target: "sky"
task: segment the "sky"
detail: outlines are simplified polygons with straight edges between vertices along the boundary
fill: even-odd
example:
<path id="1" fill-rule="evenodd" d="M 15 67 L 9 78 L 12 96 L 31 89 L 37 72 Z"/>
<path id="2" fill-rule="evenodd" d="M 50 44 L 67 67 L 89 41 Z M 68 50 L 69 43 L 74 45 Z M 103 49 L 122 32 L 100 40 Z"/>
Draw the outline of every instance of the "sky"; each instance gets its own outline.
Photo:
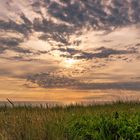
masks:
<path id="1" fill-rule="evenodd" d="M 101 102 L 99 103 L 120 100 L 140 100 L 140 13 L 140 0 L 66 0 L 0 0 L 0 100 L 4 101 L 8 98 L 14 101 L 44 101 L 62 103 L 66 104 L 80 102 L 84 103 Z"/>

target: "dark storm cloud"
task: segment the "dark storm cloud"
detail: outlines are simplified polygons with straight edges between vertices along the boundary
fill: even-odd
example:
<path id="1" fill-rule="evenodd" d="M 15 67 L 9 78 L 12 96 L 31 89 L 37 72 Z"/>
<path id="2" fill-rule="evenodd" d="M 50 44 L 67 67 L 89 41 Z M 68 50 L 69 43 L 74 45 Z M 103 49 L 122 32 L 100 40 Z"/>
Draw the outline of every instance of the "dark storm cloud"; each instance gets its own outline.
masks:
<path id="1" fill-rule="evenodd" d="M 132 23 L 136 23 L 140 21 L 139 13 L 140 1 L 137 0 L 128 2 L 127 0 L 122 1 L 118 0 L 112 0 L 108 6 L 104 4 L 102 0 L 86 0 L 88 1 L 80 0 L 67 0 L 69 1 L 60 0 L 59 2 L 47 0 L 42 0 L 38 1 L 32 1 L 31 5 L 33 12 L 41 16 L 33 19 L 33 21 L 30 20 L 30 17 L 28 17 L 21 11 L 17 13 L 22 21 L 21 23 L 16 23 L 16 19 L 7 19 L 6 21 L 0 20 L 0 30 L 5 31 L 9 31 L 17 34 L 20 33 L 28 40 L 32 32 L 41 32 L 42 34 L 38 38 L 46 41 L 53 45 L 52 41 L 56 41 L 59 47 L 72 45 L 77 46 L 81 43 L 81 40 L 70 41 L 69 36 L 76 33 L 77 29 L 79 31 L 84 25 L 84 27 L 88 25 L 96 29 L 103 29 L 109 31 L 111 26 L 115 27 L 122 26 Z M 130 54 L 135 52 L 128 50 L 118 50 L 107 48 L 103 48 L 99 50 L 94 52 L 81 51 L 81 50 L 69 48 L 65 49 L 59 48 L 58 51 L 69 53 L 67 54 L 61 54 L 61 57 L 73 58 L 78 59 L 108 58 L 111 55 L 115 55 Z M 17 52 L 24 53 L 30 53 L 32 51 L 18 47 L 20 43 L 26 41 L 22 39 L 10 38 L 8 37 L 4 39 L 0 37 L 0 46 L 1 44 L 0 53 L 2 53 L 8 49 L 13 50 Z M 50 14 L 49 17 L 42 13 L 41 8 L 44 8 L 46 12 Z M 65 23 L 54 22 L 51 18 L 55 18 Z M 132 10 L 132 14 L 130 16 L 129 12 L 130 8 Z M 42 54 L 39 51 L 38 54 Z"/>
<path id="2" fill-rule="evenodd" d="M 16 38 L 12 38 L 6 37 L 8 38 L 2 38 L 1 36 L 0 41 L 0 45 L 13 46 L 17 46 L 24 40 Z"/>
<path id="3" fill-rule="evenodd" d="M 54 74 L 46 73 L 40 73 L 42 74 L 38 74 L 32 75 L 27 77 L 27 80 L 32 82 L 35 83 L 36 83 L 40 86 L 46 88 L 58 88 L 63 87 L 61 88 L 70 87 L 68 86 L 72 87 L 77 85 L 78 81 L 74 79 L 62 76 L 58 76 Z"/>
<path id="4" fill-rule="evenodd" d="M 44 33 L 39 37 L 39 39 L 47 41 L 51 43 L 52 40 L 55 41 L 61 45 L 66 46 L 71 44 L 71 42 L 69 40 L 69 35 L 73 34 L 75 31 L 73 27 L 70 27 L 64 24 L 60 24 L 54 23 L 52 21 L 45 19 L 41 20 L 37 18 L 35 19 L 34 20 L 33 27 L 35 31 Z"/>
<path id="5" fill-rule="evenodd" d="M 78 0 L 70 0 L 66 1 L 62 0 L 60 1 L 66 5 L 64 6 L 63 6 L 58 3 L 54 1 L 55 2 L 52 1 L 49 7 L 49 10 L 48 10 L 51 15 L 62 20 L 70 23 L 76 26 L 82 25 L 86 23 L 93 26 L 93 27 L 100 28 L 102 27 L 107 28 L 105 27 L 109 28 L 109 26 L 120 26 L 131 23 L 132 22 L 139 22 L 140 20 L 139 12 L 140 8 L 140 1 L 138 0 L 130 1 L 126 0 L 122 1 L 118 0 L 112 0 L 110 4 L 108 6 L 104 4 L 102 0 Z M 132 15 L 129 14 L 129 13 L 130 7 L 132 11 Z M 108 14 L 105 10 L 105 7 L 109 12 Z M 134 20 L 132 21 L 131 22 L 131 17 Z"/>
<path id="6" fill-rule="evenodd" d="M 119 55 L 128 54 L 132 54 L 137 52 L 137 50 L 135 49 L 130 48 L 126 50 L 117 50 L 109 48 L 101 47 L 95 50 L 100 52 L 93 54 L 93 57 L 100 58 L 106 58 L 110 56 L 111 55 Z"/>
<path id="7" fill-rule="evenodd" d="M 26 26 L 27 29 L 28 27 L 28 29 L 32 26 L 32 22 L 28 19 L 29 18 L 25 16 L 24 13 L 21 13 L 20 17 L 23 21 Z"/>
<path id="8" fill-rule="evenodd" d="M 25 15 L 21 15 L 21 17 L 25 22 L 27 24 L 21 23 L 23 24 L 18 24 L 14 21 L 15 19 L 7 21 L 1 21 L 0 19 L 0 30 L 2 31 L 9 32 L 18 36 L 19 36 L 18 38 L 10 37 L 8 35 L 4 37 L 0 36 L 0 51 L 1 55 L 5 50 L 11 50 L 15 52 L 20 53 L 26 54 L 33 53 L 30 50 L 19 47 L 20 43 L 24 42 L 26 40 L 24 40 L 27 36 L 28 38 L 28 35 L 30 31 L 30 30 L 27 23 L 28 23 L 26 18 Z M 22 34 L 25 38 L 24 39 L 18 35 L 18 33 Z"/>
<path id="9" fill-rule="evenodd" d="M 23 34 L 24 35 L 28 35 L 29 31 L 30 33 L 30 28 L 25 24 L 24 23 L 20 24 L 18 24 L 14 21 L 16 19 L 13 19 L 13 22 L 12 20 L 6 21 L 4 21 L 0 20 L 0 28 L 1 30 L 10 31 L 8 30 L 12 31 L 16 32 L 15 31 Z"/>
<path id="10" fill-rule="evenodd" d="M 82 86 L 80 85 L 81 86 L 77 88 L 82 89 L 86 89 L 91 90 L 89 89 L 94 90 L 98 89 L 103 90 L 112 89 L 127 90 L 132 90 L 139 91 L 140 89 L 140 82 L 133 82 L 129 81 L 131 82 L 119 82 L 105 83 L 94 83 L 86 84 L 82 84 Z"/>
<path id="11" fill-rule="evenodd" d="M 109 48 L 104 48 L 104 47 L 99 51 L 101 52 L 93 53 L 83 53 L 79 56 L 76 56 L 76 59 L 86 59 L 101 58 L 108 58 L 109 56 L 118 55 L 119 55 L 134 54 L 135 52 L 127 50 L 117 50 Z"/>
<path id="12" fill-rule="evenodd" d="M 4 51 L 9 50 L 16 51 L 14 52 L 26 54 L 33 53 L 29 50 L 24 48 L 19 47 L 19 44 L 23 42 L 23 40 L 18 38 L 14 38 L 4 37 L 6 38 L 0 37 L 0 53 L 1 55 Z"/>
<path id="13" fill-rule="evenodd" d="M 2 54 L 5 50 L 5 48 L 1 46 L 0 47 L 0 54 Z"/>
<path id="14" fill-rule="evenodd" d="M 0 46 L 0 53 L 2 53 L 6 50 L 11 50 L 18 53 L 29 54 L 30 54 L 32 53 L 33 52 L 27 49 L 22 48 L 17 46 L 9 46 L 11 47 L 7 46 Z"/>
<path id="15" fill-rule="evenodd" d="M 71 54 L 69 55 L 74 55 L 78 53 L 81 53 L 83 51 L 72 48 L 57 48 L 59 49 L 55 49 L 53 50 L 57 50 L 61 52 L 65 52 Z"/>
<path id="16" fill-rule="evenodd" d="M 59 33 L 63 33 L 72 32 L 70 31 L 73 29 L 68 26 L 64 24 L 58 24 L 53 22 L 53 21 L 46 19 L 47 17 L 42 19 L 38 18 L 35 18 L 33 22 L 33 29 L 36 31 L 41 31 L 45 33 L 50 33 L 48 34 L 52 33 L 56 33 L 54 32 Z"/>
<path id="17" fill-rule="evenodd" d="M 3 58 L 7 60 L 10 60 L 21 61 L 19 62 L 23 61 L 21 62 L 26 61 L 24 62 L 28 61 L 26 62 L 32 61 L 36 61 L 38 59 L 34 59 L 27 57 L 25 59 L 24 55 L 22 56 L 14 56 L 9 58 L 5 57 L 0 57 L 1 58 Z"/>
<path id="18" fill-rule="evenodd" d="M 49 52 L 47 51 L 40 51 L 31 49 L 25 48 L 18 46 L 25 40 L 17 38 L 1 37 L 0 40 L 0 54 L 3 54 L 0 57 L 1 58 L 9 60 L 24 61 L 34 61 L 38 59 L 33 59 L 30 57 L 34 56 L 37 56 L 42 54 L 46 54 Z M 10 50 L 11 51 L 16 53 L 16 56 L 14 56 L 6 57 L 8 56 L 4 54 L 8 49 L 10 54 Z"/>
<path id="19" fill-rule="evenodd" d="M 101 58 L 108 58 L 110 56 L 117 55 L 121 55 L 132 54 L 137 53 L 137 49 L 132 47 L 133 48 L 129 48 L 125 50 L 117 50 L 109 48 L 104 47 L 100 47 L 100 48 L 93 50 L 93 52 L 88 52 L 80 50 L 79 50 L 72 48 L 62 48 L 56 49 L 62 52 L 69 53 L 67 54 L 62 54 L 61 57 L 73 58 L 78 59 L 86 59 Z"/>
<path id="20" fill-rule="evenodd" d="M 111 0 L 111 3 L 108 5 L 104 4 L 108 2 L 101 0 L 70 0 L 64 1 L 66 0 L 60 0 L 59 2 L 55 1 L 45 0 L 37 0 L 39 1 L 34 1 L 30 2 L 33 12 L 34 12 L 41 17 L 35 17 L 32 22 L 29 17 L 27 17 L 21 10 L 19 15 L 19 16 L 23 22 L 21 23 L 17 23 L 16 24 L 15 19 L 7 19 L 10 21 L 4 21 L 0 20 L 0 29 L 5 30 L 5 31 L 10 30 L 15 31 L 21 33 L 27 37 L 31 34 L 30 33 L 34 31 L 44 33 L 39 38 L 43 40 L 47 40 L 51 39 L 61 43 L 66 46 L 70 44 L 69 40 L 69 36 L 70 34 L 74 34 L 76 31 L 81 29 L 81 27 L 89 25 L 91 27 L 98 29 L 110 30 L 110 27 L 117 27 L 131 24 L 132 23 L 138 23 L 140 20 L 139 9 L 140 11 L 140 1 L 138 0 L 129 1 L 127 0 L 122 1 L 118 0 Z M 56 23 L 51 20 L 51 18 L 55 18 L 66 23 Z M 42 12 L 41 8 L 44 8 L 46 13 L 50 13 L 50 16 L 46 16 Z M 132 11 L 131 15 L 130 11 Z"/>
<path id="21" fill-rule="evenodd" d="M 106 90 L 111 89 L 128 90 L 134 90 L 139 91 L 140 89 L 140 82 L 120 82 L 104 83 L 88 83 L 80 82 L 80 81 L 73 78 L 62 76 L 58 76 L 53 74 L 47 73 L 41 73 L 39 74 L 31 75 L 27 77 L 27 80 L 37 84 L 41 87 L 46 88 L 68 88 L 73 89 L 90 90 Z"/>
<path id="22" fill-rule="evenodd" d="M 39 39 L 44 40 L 50 42 L 48 41 L 54 40 L 58 42 L 56 43 L 62 43 L 59 45 L 63 46 L 66 45 L 64 46 L 69 45 L 71 44 L 68 39 L 68 36 L 63 34 L 64 33 L 57 33 L 53 32 L 48 34 L 45 33 L 39 37 Z"/>
<path id="23" fill-rule="evenodd" d="M 73 24 L 75 26 L 83 25 L 84 24 L 89 23 L 89 24 L 97 27 L 98 25 L 99 27 L 99 22 L 104 22 L 107 15 L 104 10 L 103 8 L 105 8 L 101 5 L 101 1 L 97 2 L 97 1 L 90 0 L 86 1 L 80 0 L 81 1 L 76 0 L 62 1 L 64 0 L 60 1 L 62 2 L 67 6 L 62 6 L 56 2 L 52 2 L 50 5 L 49 10 L 48 10 L 51 15 L 64 21 Z"/>
<path id="24" fill-rule="evenodd" d="M 12 50 L 19 53 L 27 54 L 32 53 L 30 50 L 19 47 L 14 47 L 16 46 L 8 48 L 6 49 L 11 50 Z"/>

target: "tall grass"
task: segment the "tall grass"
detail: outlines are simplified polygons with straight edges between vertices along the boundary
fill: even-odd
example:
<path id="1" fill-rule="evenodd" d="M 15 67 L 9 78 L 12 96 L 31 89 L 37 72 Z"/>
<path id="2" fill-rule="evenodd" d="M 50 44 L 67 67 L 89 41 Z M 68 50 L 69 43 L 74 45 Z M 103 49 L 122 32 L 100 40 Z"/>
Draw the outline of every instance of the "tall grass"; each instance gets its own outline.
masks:
<path id="1" fill-rule="evenodd" d="M 0 140 L 126 140 L 132 139 L 136 140 L 140 139 L 140 103 L 136 102 L 127 102 L 129 103 L 117 102 L 119 103 L 100 105 L 90 105 L 86 106 L 78 105 L 74 105 L 62 107 L 58 106 L 50 108 L 49 107 L 43 108 L 44 107 L 21 106 L 20 107 L 16 106 L 9 107 L 5 106 L 0 107 Z"/>

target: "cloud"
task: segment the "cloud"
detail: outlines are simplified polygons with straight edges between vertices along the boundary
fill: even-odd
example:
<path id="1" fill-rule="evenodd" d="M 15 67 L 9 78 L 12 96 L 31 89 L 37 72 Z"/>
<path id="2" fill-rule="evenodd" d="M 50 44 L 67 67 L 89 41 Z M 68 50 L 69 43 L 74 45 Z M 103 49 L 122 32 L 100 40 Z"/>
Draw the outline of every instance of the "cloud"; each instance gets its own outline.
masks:
<path id="1" fill-rule="evenodd" d="M 5 50 L 5 48 L 1 46 L 0 47 L 0 54 L 2 54 Z"/>
<path id="2" fill-rule="evenodd" d="M 11 37 L 6 36 L 4 37 L 0 37 L 0 54 L 1 54 L 8 50 L 8 51 L 12 51 L 16 53 L 18 54 L 16 55 L 20 55 L 20 56 L 15 56 L 14 59 L 18 58 L 16 59 L 19 60 L 19 57 L 21 59 L 21 54 L 24 60 L 28 58 L 24 58 L 23 57 L 23 56 L 26 56 L 27 57 L 27 54 L 31 55 L 29 56 L 33 55 L 36 56 L 34 55 L 39 55 L 48 53 L 48 51 L 43 51 L 27 48 L 22 47 L 19 45 L 25 41 L 24 39 L 20 37 L 21 38 Z M 13 59 L 12 57 L 11 59 Z"/>
<path id="3" fill-rule="evenodd" d="M 17 24 L 14 20 L 15 20 L 14 18 L 12 22 L 12 20 L 6 21 L 4 21 L 0 20 L 0 29 L 3 30 L 7 31 L 10 30 L 11 31 L 15 31 L 20 33 L 26 36 L 26 34 L 27 36 L 30 31 L 30 27 L 29 29 L 27 25 L 22 23 L 21 24 Z"/>
<path id="4" fill-rule="evenodd" d="M 59 48 L 55 50 L 59 50 L 61 52 L 68 53 L 66 54 L 61 54 L 61 57 L 71 58 L 78 59 L 85 59 L 89 60 L 87 59 L 100 58 L 108 58 L 109 56 L 118 55 L 122 55 L 133 54 L 137 53 L 137 48 L 132 47 L 127 49 L 121 50 L 117 49 L 117 50 L 115 49 L 103 47 L 98 48 L 96 49 L 91 52 L 79 50 L 72 48 Z"/>
<path id="5" fill-rule="evenodd" d="M 81 53 L 81 50 L 79 50 L 72 48 L 59 48 L 55 50 L 57 50 L 63 52 L 69 53 L 70 55 L 74 55 L 78 53 Z"/>
<path id="6" fill-rule="evenodd" d="M 58 76 L 53 74 L 47 73 L 40 73 L 42 74 L 29 75 L 27 78 L 27 80 L 32 82 L 35 83 L 36 83 L 40 86 L 46 88 L 61 88 L 72 87 L 77 85 L 78 81 L 74 79 L 62 76 Z"/>
<path id="7" fill-rule="evenodd" d="M 1 46 L 2 45 L 11 46 L 18 46 L 23 40 L 22 39 L 14 38 L 2 38 L 1 36 L 0 41 Z"/>
<path id="8" fill-rule="evenodd" d="M 64 88 L 73 89 L 90 90 L 106 90 L 110 89 L 123 90 L 136 90 L 134 91 L 140 90 L 140 83 L 139 81 L 135 82 L 118 82 L 102 83 L 91 83 L 80 82 L 79 80 L 72 78 L 64 76 L 58 76 L 53 74 L 47 73 L 40 73 L 33 75 L 29 75 L 27 78 L 28 81 L 38 84 L 40 87 L 47 88 Z"/>
<path id="9" fill-rule="evenodd" d="M 17 56 L 10 56 L 9 60 L 30 61 L 35 60 L 34 58 L 41 58 L 33 56 L 49 53 L 53 54 L 55 50 L 61 52 L 59 56 L 68 58 L 90 60 L 98 58 L 106 61 L 105 58 L 110 58 L 110 56 L 119 56 L 117 57 L 126 55 L 125 62 L 129 54 L 133 54 L 138 53 L 136 49 L 132 47 L 128 49 L 127 47 L 123 46 L 125 49 L 119 47 L 118 49 L 115 48 L 113 49 L 106 45 L 104 45 L 108 47 L 101 47 L 97 49 L 91 49 L 91 50 L 84 48 L 84 50 L 80 49 L 80 42 L 85 41 L 82 37 L 82 27 L 90 29 L 101 30 L 109 31 L 109 34 L 112 29 L 122 26 L 125 26 L 130 24 L 139 23 L 140 19 L 139 13 L 140 1 L 138 0 L 133 1 L 127 0 L 122 1 L 118 0 L 110 0 L 110 2 L 105 0 L 67 0 L 69 1 L 61 0 L 36 0 L 30 1 L 26 0 L 23 2 L 28 3 L 26 8 L 22 2 L 17 4 L 13 9 L 12 4 L 3 8 L 12 9 L 8 12 L 5 12 L 5 19 L 0 19 L 0 31 L 11 33 L 17 36 L 22 33 L 23 38 L 15 38 L 8 35 L 4 38 L 0 36 L 0 54 L 4 53 L 7 50 L 13 51 L 17 53 Z M 30 77 L 32 78 L 35 77 L 35 82 L 42 86 L 49 87 L 62 87 L 65 85 L 64 87 L 74 86 L 73 83 L 80 88 L 81 86 L 85 87 L 95 87 L 91 85 L 86 85 L 74 79 L 67 77 L 60 77 L 56 75 L 53 78 L 45 74 L 43 75 Z M 43 45 L 41 46 L 41 42 L 37 47 L 43 47 L 43 49 L 46 50 L 51 46 L 56 48 L 49 51 L 39 51 L 31 50 L 28 48 L 21 48 L 20 44 L 24 42 L 29 42 L 32 47 L 32 37 L 36 41 L 40 40 L 47 41 L 42 43 Z M 51 57 L 43 56 L 48 62 Z M 107 39 L 104 39 L 103 42 L 111 42 Z M 96 62 L 93 64 L 99 63 L 102 67 L 101 60 L 100 62 Z M 71 40 L 71 35 L 76 38 Z M 12 11 L 16 16 L 10 14 Z M 50 43 L 49 47 L 46 44 L 49 42 Z M 33 57 L 28 58 L 28 54 Z M 84 44 L 85 46 L 89 45 L 83 43 L 81 46 Z M 16 9 L 20 9 L 17 13 Z M 77 40 L 78 36 L 81 40 Z M 91 67 L 87 65 L 87 69 Z M 49 81 L 47 83 L 46 79 Z M 47 49 L 44 46 L 48 47 Z M 37 48 L 33 46 L 35 49 Z M 103 64 L 107 62 L 103 62 Z M 81 62 L 81 66 L 83 65 Z M 59 79 L 58 81 L 55 79 Z M 42 77 L 42 79 L 39 78 Z"/>
<path id="10" fill-rule="evenodd" d="M 60 4 L 55 1 L 52 1 L 50 4 L 48 12 L 53 16 L 60 19 L 61 20 L 68 22 L 76 26 L 86 24 L 88 23 L 90 25 L 97 28 L 110 28 L 110 26 L 120 26 L 132 23 L 133 22 L 139 22 L 140 18 L 138 14 L 138 12 L 140 4 L 139 0 L 132 1 L 124 0 L 123 2 L 119 0 L 112 0 L 109 2 L 111 3 L 107 5 L 105 0 L 100 1 L 94 0 L 96 1 L 90 0 L 86 1 L 80 0 L 72 0 L 68 1 L 60 1 L 63 2 L 63 5 Z M 131 8 L 132 14 L 131 16 L 129 12 Z M 132 22 L 131 20 L 132 18 Z"/>
<path id="11" fill-rule="evenodd" d="M 139 23 L 140 19 L 139 13 L 140 1 L 138 0 L 132 1 L 124 0 L 123 2 L 119 0 L 111 0 L 110 3 L 105 0 L 99 0 L 101 1 L 93 0 L 89 0 L 85 1 L 81 0 L 67 0 L 69 1 L 57 0 L 59 1 L 51 0 L 53 1 L 47 0 L 27 1 L 25 0 L 25 3 L 29 3 L 29 7 L 25 7 L 26 6 L 21 3 L 17 6 L 13 8 L 11 4 L 3 6 L 7 9 L 11 8 L 11 12 L 16 14 L 19 19 L 19 24 L 14 18 L 10 17 L 5 20 L 0 20 L 0 29 L 7 31 L 12 31 L 20 33 L 27 37 L 33 32 L 40 32 L 44 33 L 38 38 L 45 40 L 51 39 L 61 43 L 66 46 L 70 44 L 69 40 L 69 36 L 76 33 L 77 29 L 79 32 L 82 27 L 90 26 L 95 29 L 104 30 L 109 30 L 113 27 L 117 27 L 124 26 L 135 23 Z M 23 9 L 28 9 L 30 6 L 30 14 L 24 12 L 20 7 L 20 6 L 25 8 Z M 6 10 L 5 15 L 10 14 Z M 13 10 L 20 9 L 18 12 Z M 33 17 L 28 16 L 32 13 Z M 130 13 L 131 10 L 131 15 Z"/>
<path id="12" fill-rule="evenodd" d="M 105 83 L 97 83 L 83 84 L 78 87 L 80 89 L 82 89 L 87 90 L 85 89 L 90 90 L 98 90 L 96 89 L 103 90 L 111 89 L 122 90 L 130 90 L 139 91 L 140 89 L 140 85 L 139 87 L 140 83 L 139 81 L 137 82 L 133 82 L 129 81 L 131 82 L 127 81 L 129 82 L 119 82 Z"/>
<path id="13" fill-rule="evenodd" d="M 19 42 L 20 41 L 9 39 L 10 40 L 0 38 L 0 53 L 2 53 L 7 50 L 10 50 L 15 52 L 25 54 L 23 55 L 27 54 L 31 54 L 33 52 L 28 49 L 22 48 L 18 46 Z"/>

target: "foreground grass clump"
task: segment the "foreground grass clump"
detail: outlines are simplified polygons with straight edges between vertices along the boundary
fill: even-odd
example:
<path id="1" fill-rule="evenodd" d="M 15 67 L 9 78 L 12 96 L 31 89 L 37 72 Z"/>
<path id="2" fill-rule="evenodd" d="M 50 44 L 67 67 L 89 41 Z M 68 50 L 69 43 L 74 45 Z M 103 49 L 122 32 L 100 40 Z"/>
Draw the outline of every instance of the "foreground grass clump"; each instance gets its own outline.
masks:
<path id="1" fill-rule="evenodd" d="M 90 116 L 86 116 L 72 120 L 67 129 L 68 130 L 69 138 L 69 139 L 74 140 L 125 140 L 139 140 L 140 138 L 140 119 L 139 121 L 140 114 L 135 114 L 131 116 L 131 117 L 125 114 L 121 113 L 119 115 L 116 111 L 116 113 L 110 115 L 100 116 L 93 116 L 95 117 Z"/>
<path id="2" fill-rule="evenodd" d="M 116 103 L 111 105 L 103 105 L 85 106 L 87 107 L 80 106 L 56 107 L 52 108 L 26 107 L 0 107 L 0 140 L 136 140 L 140 139 L 140 103 Z"/>

